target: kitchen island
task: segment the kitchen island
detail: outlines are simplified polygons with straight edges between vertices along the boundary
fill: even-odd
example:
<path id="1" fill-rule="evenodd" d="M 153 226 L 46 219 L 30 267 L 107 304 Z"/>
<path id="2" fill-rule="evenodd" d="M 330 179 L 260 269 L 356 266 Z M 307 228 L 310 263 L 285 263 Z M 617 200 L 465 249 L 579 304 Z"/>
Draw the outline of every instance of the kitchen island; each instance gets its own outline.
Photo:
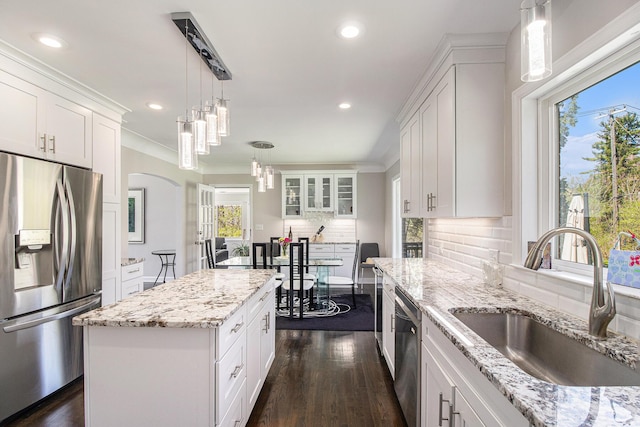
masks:
<path id="1" fill-rule="evenodd" d="M 588 334 L 587 322 L 563 313 L 506 289 L 487 285 L 477 278 L 435 261 L 419 259 L 396 259 L 376 258 L 375 265 L 384 272 L 384 279 L 398 287 L 419 307 L 422 314 L 422 426 L 437 425 L 439 420 L 428 417 L 456 417 L 454 425 L 462 425 L 465 420 L 468 425 L 547 426 L 551 427 L 589 425 L 594 426 L 640 425 L 640 386 L 579 387 L 553 384 L 536 378 L 524 372 L 455 317 L 453 312 L 513 312 L 526 313 L 536 320 L 635 370 L 640 358 L 638 343 L 611 332 L 606 340 L 596 340 Z M 438 404 L 444 409 L 439 414 Z M 446 408 L 450 404 L 451 412 Z"/>
<path id="2" fill-rule="evenodd" d="M 275 355 L 275 327 L 274 270 L 211 270 L 199 271 L 135 295 L 127 299 L 74 318 L 72 324 L 84 327 L 85 398 L 85 421 L 87 427 L 106 426 L 192 426 L 245 425 Z"/>

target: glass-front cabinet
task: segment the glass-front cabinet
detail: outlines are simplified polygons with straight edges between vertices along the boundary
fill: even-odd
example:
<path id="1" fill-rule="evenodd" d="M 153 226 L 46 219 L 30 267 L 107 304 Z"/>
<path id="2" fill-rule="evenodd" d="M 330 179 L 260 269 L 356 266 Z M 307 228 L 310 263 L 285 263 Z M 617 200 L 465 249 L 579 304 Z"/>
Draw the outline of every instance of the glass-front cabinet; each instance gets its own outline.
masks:
<path id="1" fill-rule="evenodd" d="M 282 218 L 303 218 L 306 212 L 321 212 L 325 215 L 332 214 L 336 218 L 356 218 L 357 191 L 356 186 L 357 171 L 343 170 L 322 170 L 298 171 L 282 171 Z"/>
<path id="2" fill-rule="evenodd" d="M 333 175 L 305 175 L 305 209 L 309 211 L 333 211 Z"/>
<path id="3" fill-rule="evenodd" d="M 335 188 L 335 216 L 341 218 L 356 218 L 356 174 L 334 174 Z"/>
<path id="4" fill-rule="evenodd" d="M 283 175 L 282 184 L 283 217 L 288 218 L 297 218 L 302 216 L 303 180 L 303 175 Z"/>

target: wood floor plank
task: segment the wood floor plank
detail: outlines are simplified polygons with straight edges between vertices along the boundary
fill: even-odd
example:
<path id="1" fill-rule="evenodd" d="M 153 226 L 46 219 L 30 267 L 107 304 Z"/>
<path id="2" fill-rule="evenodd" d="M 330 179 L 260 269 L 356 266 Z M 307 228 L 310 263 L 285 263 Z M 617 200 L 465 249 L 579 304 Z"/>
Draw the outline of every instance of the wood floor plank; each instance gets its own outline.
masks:
<path id="1" fill-rule="evenodd" d="M 251 427 L 265 426 L 276 427 L 319 426 L 353 427 L 376 426 L 385 427 L 406 425 L 393 389 L 393 383 L 384 361 L 377 351 L 373 332 L 308 331 L 304 330 L 277 330 L 276 335 L 276 358 L 247 425 Z"/>

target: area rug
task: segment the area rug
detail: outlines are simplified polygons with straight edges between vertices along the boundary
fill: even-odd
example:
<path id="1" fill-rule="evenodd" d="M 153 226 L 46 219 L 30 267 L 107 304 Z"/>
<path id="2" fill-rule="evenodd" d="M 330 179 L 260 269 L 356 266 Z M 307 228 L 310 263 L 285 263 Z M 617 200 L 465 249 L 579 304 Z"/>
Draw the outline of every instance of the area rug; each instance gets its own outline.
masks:
<path id="1" fill-rule="evenodd" d="M 302 319 L 276 316 L 276 329 L 317 330 L 352 331 L 373 331 L 374 321 L 374 311 L 372 303 L 371 296 L 367 294 L 356 294 L 356 299 L 357 309 L 352 307 L 348 312 L 329 317 L 304 318 Z M 347 305 L 351 306 L 353 303 L 351 294 L 330 296 L 332 300 L 339 305 Z"/>

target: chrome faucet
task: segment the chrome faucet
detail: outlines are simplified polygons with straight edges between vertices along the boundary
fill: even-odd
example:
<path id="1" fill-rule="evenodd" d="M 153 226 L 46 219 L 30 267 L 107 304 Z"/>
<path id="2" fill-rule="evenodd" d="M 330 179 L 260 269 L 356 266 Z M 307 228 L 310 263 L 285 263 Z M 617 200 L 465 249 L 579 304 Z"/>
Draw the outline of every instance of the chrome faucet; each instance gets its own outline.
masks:
<path id="1" fill-rule="evenodd" d="M 613 288 L 610 283 L 603 282 L 603 262 L 601 252 L 594 237 L 589 233 L 581 229 L 570 227 L 559 227 L 548 231 L 541 236 L 529 252 L 525 261 L 524 266 L 529 269 L 538 270 L 541 264 L 544 250 L 547 244 L 552 238 L 561 234 L 576 234 L 583 238 L 589 247 L 593 257 L 594 277 L 592 296 L 589 317 L 589 333 L 598 338 L 606 338 L 608 324 L 614 317 L 616 313 L 615 301 Z M 605 302 L 605 285 L 608 292 L 608 297 Z"/>

